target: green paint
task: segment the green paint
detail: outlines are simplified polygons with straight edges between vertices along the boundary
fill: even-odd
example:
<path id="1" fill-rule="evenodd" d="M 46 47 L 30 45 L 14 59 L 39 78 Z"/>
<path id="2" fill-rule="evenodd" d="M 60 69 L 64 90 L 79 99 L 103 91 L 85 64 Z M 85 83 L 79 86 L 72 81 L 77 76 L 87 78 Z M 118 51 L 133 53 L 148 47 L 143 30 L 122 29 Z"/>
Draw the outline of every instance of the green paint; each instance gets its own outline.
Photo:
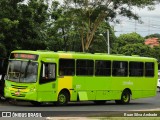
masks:
<path id="1" fill-rule="evenodd" d="M 37 78 L 35 83 L 27 83 L 11 82 L 10 78 L 5 81 L 5 88 L 4 90 L 6 98 L 10 98 L 24 100 L 31 100 L 41 102 L 48 102 L 57 101 L 59 92 L 62 90 L 67 90 L 70 94 L 70 101 L 77 101 L 79 97 L 79 101 L 88 100 L 120 100 L 123 90 L 129 89 L 132 95 L 132 99 L 151 97 L 156 95 L 156 88 L 158 76 L 158 71 L 157 60 L 153 58 L 142 57 L 136 56 L 121 56 L 102 54 L 94 54 L 67 52 L 57 52 L 35 51 L 24 51 L 18 50 L 20 51 L 13 51 L 12 53 L 34 54 L 39 56 L 37 60 L 30 60 L 38 63 L 38 69 Z M 75 76 L 77 75 L 70 76 L 70 78 L 63 76 L 59 76 L 59 58 L 73 59 L 77 60 L 78 59 L 93 60 L 94 62 L 97 60 L 110 60 L 112 65 L 114 61 L 127 61 L 128 63 L 131 61 L 144 62 L 142 63 L 149 62 L 154 62 L 154 77 L 131 77 L 127 76 L 123 77 L 113 76 L 94 76 L 96 75 L 88 76 Z M 41 76 L 42 72 L 41 67 L 42 69 L 42 63 L 52 63 L 56 64 L 56 79 L 52 81 L 41 84 L 40 83 Z M 9 60 L 13 60 L 24 61 L 28 61 L 27 59 L 17 58 L 13 59 L 13 58 Z M 60 100 L 64 101 L 63 95 Z M 126 101 L 129 98 L 125 97 Z M 25 96 L 20 96 L 23 94 Z M 20 90 L 20 93 L 17 92 Z"/>

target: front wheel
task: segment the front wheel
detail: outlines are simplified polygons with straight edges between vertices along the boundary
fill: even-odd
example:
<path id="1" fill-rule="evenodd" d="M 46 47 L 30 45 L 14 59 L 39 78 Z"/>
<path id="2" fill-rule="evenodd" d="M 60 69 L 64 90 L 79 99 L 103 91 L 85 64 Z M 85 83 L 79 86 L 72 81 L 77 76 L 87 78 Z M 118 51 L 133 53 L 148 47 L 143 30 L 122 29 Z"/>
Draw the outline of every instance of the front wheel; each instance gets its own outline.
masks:
<path id="1" fill-rule="evenodd" d="M 69 93 L 64 91 L 65 92 L 60 92 L 58 96 L 58 101 L 57 99 L 56 105 L 64 106 L 68 104 L 69 100 Z"/>
<path id="2" fill-rule="evenodd" d="M 116 100 L 114 101 L 118 104 L 128 104 L 130 101 L 130 92 L 128 90 L 124 90 L 126 91 L 123 91 L 121 96 L 121 100 Z"/>

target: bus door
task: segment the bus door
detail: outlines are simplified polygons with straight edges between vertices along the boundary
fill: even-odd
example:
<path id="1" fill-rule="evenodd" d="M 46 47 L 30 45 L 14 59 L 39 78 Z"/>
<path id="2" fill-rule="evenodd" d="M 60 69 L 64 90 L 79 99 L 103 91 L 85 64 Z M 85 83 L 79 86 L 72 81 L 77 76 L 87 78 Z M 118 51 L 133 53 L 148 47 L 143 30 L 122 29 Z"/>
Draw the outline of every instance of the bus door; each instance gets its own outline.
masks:
<path id="1" fill-rule="evenodd" d="M 56 99 L 56 83 L 55 85 L 56 77 L 56 64 L 53 59 L 43 59 L 41 62 L 40 78 L 39 80 L 38 91 L 38 98 L 37 96 L 38 101 L 47 101 L 45 102 L 49 101 L 52 101 Z"/>

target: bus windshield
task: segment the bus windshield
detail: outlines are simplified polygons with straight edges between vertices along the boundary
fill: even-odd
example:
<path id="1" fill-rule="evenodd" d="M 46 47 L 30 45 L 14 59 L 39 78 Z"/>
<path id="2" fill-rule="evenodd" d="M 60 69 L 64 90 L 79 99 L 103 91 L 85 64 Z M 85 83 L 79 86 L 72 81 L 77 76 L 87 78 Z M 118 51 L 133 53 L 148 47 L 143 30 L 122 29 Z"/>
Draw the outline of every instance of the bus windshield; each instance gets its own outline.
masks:
<path id="1" fill-rule="evenodd" d="M 29 60 L 30 61 L 18 61 L 14 60 L 12 61 L 13 60 L 9 61 L 8 71 L 7 76 L 8 80 L 15 82 L 31 83 L 36 82 L 37 76 L 38 64 L 37 62 L 33 62 Z"/>

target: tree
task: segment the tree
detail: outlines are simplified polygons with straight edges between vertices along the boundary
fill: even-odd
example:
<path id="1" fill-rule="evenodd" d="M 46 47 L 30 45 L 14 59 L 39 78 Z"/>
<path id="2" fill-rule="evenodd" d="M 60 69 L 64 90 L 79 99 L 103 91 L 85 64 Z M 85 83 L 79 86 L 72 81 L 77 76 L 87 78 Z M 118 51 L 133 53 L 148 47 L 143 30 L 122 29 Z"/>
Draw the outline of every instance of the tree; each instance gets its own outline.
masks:
<path id="1" fill-rule="evenodd" d="M 57 1 L 53 1 L 51 7 L 49 11 L 50 11 L 51 19 L 49 23 L 47 33 L 48 37 L 47 48 L 48 49 L 56 51 L 60 50 L 67 51 L 81 51 L 81 49 L 79 41 L 78 42 L 79 37 L 78 33 L 75 26 L 74 26 L 72 22 L 73 22 L 70 12 L 71 12 L 69 8 L 68 10 L 67 7 L 68 6 L 62 5 L 58 2 Z"/>
<path id="2" fill-rule="evenodd" d="M 133 33 L 129 33 L 120 35 L 117 40 L 120 46 L 125 46 L 127 44 L 142 43 L 143 45 L 144 41 L 144 38 L 140 35 L 134 32 Z"/>
<path id="3" fill-rule="evenodd" d="M 47 3 L 43 2 L 46 0 L 28 0 L 28 3 L 24 3 L 24 0 L 1 0 L 0 3 L 0 43 L 6 48 L 8 56 L 12 50 L 19 49 L 29 49 L 33 50 L 40 49 L 45 49 L 46 47 L 45 43 L 47 38 L 46 31 L 48 17 L 48 7 Z"/>
<path id="4" fill-rule="evenodd" d="M 144 42 L 145 39 L 143 37 L 136 33 L 131 33 L 127 34 L 123 34 L 119 36 L 114 44 L 114 47 L 113 52 L 116 54 L 132 55 L 138 55 L 143 56 L 150 57 L 150 54 L 151 48 L 145 45 Z"/>
<path id="5" fill-rule="evenodd" d="M 0 58 L 6 58 L 7 56 L 7 52 L 6 47 L 2 44 L 0 42 L 0 51 L 1 55 L 0 53 Z"/>
<path id="6" fill-rule="evenodd" d="M 133 13 L 132 10 L 133 6 L 135 6 L 141 8 L 145 6 L 157 4 L 155 3 L 160 1 L 158 0 L 115 0 L 105 0 L 107 1 L 101 0 L 64 0 L 64 4 L 68 7 L 66 8 L 70 8 L 70 12 L 72 15 L 71 17 L 73 21 L 72 21 L 76 29 L 77 28 L 78 29 L 81 40 L 82 48 L 83 51 L 88 51 L 89 48 L 94 39 L 95 34 L 102 22 L 106 22 L 110 20 L 114 20 L 117 15 L 125 16 L 131 19 L 139 20 L 139 16 Z"/>
<path id="7" fill-rule="evenodd" d="M 152 48 L 150 51 L 149 55 L 152 57 L 156 58 L 158 61 L 159 63 L 160 59 L 160 46 L 155 46 L 157 47 Z"/>
<path id="8" fill-rule="evenodd" d="M 94 38 L 94 40 L 90 46 L 89 50 L 88 51 L 93 53 L 97 52 L 102 53 L 108 53 L 108 35 L 107 31 L 109 31 L 109 39 L 110 51 L 112 54 L 112 49 L 114 48 L 113 44 L 117 38 L 116 37 L 112 28 L 113 27 L 110 27 L 109 23 L 105 22 L 102 22 L 101 25 L 100 25 L 95 33 L 93 40 Z"/>
<path id="9" fill-rule="evenodd" d="M 120 54 L 129 55 L 138 55 L 147 57 L 151 57 L 150 54 L 151 48 L 141 43 L 132 43 L 134 44 L 129 44 L 124 46 L 123 48 L 122 46 L 120 53 L 119 51 Z"/>
<path id="10" fill-rule="evenodd" d="M 26 4 L 20 4 L 19 3 L 18 8 L 20 12 L 19 11 L 19 16 L 18 21 L 19 19 L 19 24 L 17 28 L 17 31 L 19 38 L 17 38 L 18 40 L 19 49 L 29 49 L 33 50 L 42 49 L 46 49 L 47 34 L 46 31 L 47 27 L 47 23 L 49 16 L 47 10 L 48 10 L 48 6 L 47 3 L 43 2 L 46 0 L 28 0 L 28 3 Z"/>
<path id="11" fill-rule="evenodd" d="M 157 34 L 152 34 L 144 37 L 147 39 L 150 38 L 159 38 L 160 40 L 160 34 L 156 33 Z"/>
<path id="12" fill-rule="evenodd" d="M 1 46 L 4 46 L 1 48 L 5 48 L 8 55 L 11 50 L 12 49 L 16 48 L 17 42 L 16 36 L 15 36 L 17 32 L 17 31 L 14 30 L 18 27 L 19 21 L 17 19 L 19 15 L 18 16 L 19 11 L 17 7 L 17 4 L 23 1 L 24 0 L 1 0 L 0 3 L 0 40 Z"/>

